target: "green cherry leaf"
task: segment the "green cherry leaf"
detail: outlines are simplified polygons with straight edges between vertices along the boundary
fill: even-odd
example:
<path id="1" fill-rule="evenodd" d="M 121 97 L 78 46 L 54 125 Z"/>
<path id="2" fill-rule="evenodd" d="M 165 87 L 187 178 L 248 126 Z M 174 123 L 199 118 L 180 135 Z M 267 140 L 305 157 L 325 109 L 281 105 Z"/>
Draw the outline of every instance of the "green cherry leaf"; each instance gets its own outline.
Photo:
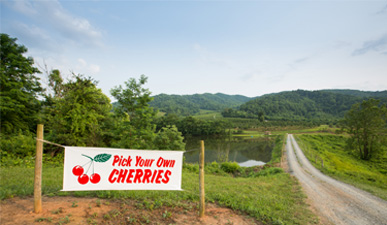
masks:
<path id="1" fill-rule="evenodd" d="M 111 157 L 113 155 L 104 153 L 103 154 L 99 154 L 94 157 L 94 161 L 97 162 L 104 162 L 108 161 Z"/>

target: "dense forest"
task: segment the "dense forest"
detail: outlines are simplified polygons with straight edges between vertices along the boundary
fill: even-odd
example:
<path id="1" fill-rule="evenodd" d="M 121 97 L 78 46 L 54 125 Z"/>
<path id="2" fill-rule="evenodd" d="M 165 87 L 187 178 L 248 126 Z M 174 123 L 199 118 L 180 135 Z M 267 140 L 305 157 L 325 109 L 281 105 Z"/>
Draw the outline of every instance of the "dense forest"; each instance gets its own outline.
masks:
<path id="1" fill-rule="evenodd" d="M 154 100 L 149 105 L 160 111 L 169 114 L 175 114 L 181 116 L 191 116 L 196 114 L 200 112 L 200 109 L 208 110 L 221 111 L 225 108 L 235 108 L 248 101 L 252 99 L 246 96 L 238 95 L 228 95 L 220 93 L 214 94 L 204 93 L 206 94 L 182 95 L 171 95 L 161 94 L 154 96 Z"/>
<path id="2" fill-rule="evenodd" d="M 379 92 L 364 92 L 352 90 L 330 90 L 314 91 L 296 90 L 298 91 L 281 92 L 281 93 L 266 95 L 255 99 L 241 105 L 239 109 L 245 114 L 253 116 L 255 115 L 262 114 L 269 120 L 293 120 L 328 121 L 343 119 L 345 113 L 350 109 L 353 104 L 361 102 L 371 97 L 380 100 L 382 104 L 387 103 L 387 91 Z M 227 116 L 227 114 L 222 115 Z"/>
<path id="3" fill-rule="evenodd" d="M 211 110 L 222 113 L 223 117 L 228 118 L 246 118 L 270 121 L 312 121 L 324 123 L 340 120 L 353 104 L 361 102 L 370 98 L 374 98 L 380 100 L 382 105 L 387 103 L 387 91 L 374 92 L 354 90 L 341 90 L 334 89 L 330 90 L 309 91 L 303 90 L 289 91 L 264 95 L 260 97 L 251 98 L 239 95 L 211 94 L 179 95 L 170 95 L 162 94 L 154 96 L 154 100 L 149 104 L 156 109 L 167 114 L 173 114 L 179 116 L 193 116 L 199 114 L 200 110 Z"/>

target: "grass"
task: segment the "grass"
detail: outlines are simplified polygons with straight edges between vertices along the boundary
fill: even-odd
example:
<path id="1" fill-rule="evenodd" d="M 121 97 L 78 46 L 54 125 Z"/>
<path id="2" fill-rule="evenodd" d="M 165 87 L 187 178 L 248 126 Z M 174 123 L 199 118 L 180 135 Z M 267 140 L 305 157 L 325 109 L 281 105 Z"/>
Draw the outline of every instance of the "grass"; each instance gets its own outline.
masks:
<path id="1" fill-rule="evenodd" d="M 244 212 L 258 220 L 273 224 L 312 224 L 317 221 L 316 217 L 312 214 L 305 202 L 305 198 L 296 179 L 277 168 L 277 172 L 272 174 L 268 173 L 253 177 L 241 177 L 225 176 L 210 174 L 206 174 L 205 185 L 207 202 L 214 202 L 220 205 Z M 182 187 L 185 191 L 93 191 L 71 192 L 61 192 L 63 173 L 63 168 L 43 168 L 43 175 L 42 194 L 49 196 L 62 196 L 93 197 L 119 199 L 131 199 L 136 200 L 141 207 L 150 210 L 164 206 L 176 206 L 185 201 L 199 202 L 198 174 L 194 172 L 184 169 Z M 33 178 L 34 170 L 30 168 L 12 167 L 14 168 L 1 168 L 0 175 L 1 184 L 0 191 L 0 195 L 1 199 L 9 198 L 17 196 L 33 196 Z"/>
<path id="2" fill-rule="evenodd" d="M 223 118 L 223 117 L 220 112 L 219 112 L 212 110 L 205 110 L 201 109 L 199 113 L 196 115 L 193 116 L 198 119 L 209 120 L 219 119 Z"/>
<path id="3" fill-rule="evenodd" d="M 348 150 L 346 150 L 346 137 L 340 135 L 324 134 L 304 134 L 295 136 L 301 148 L 306 156 L 313 165 L 324 173 L 337 179 L 369 192 L 383 199 L 387 200 L 387 149 L 384 149 L 385 154 L 380 154 L 368 161 L 359 159 L 356 153 Z M 322 168 L 321 159 L 324 165 Z"/>

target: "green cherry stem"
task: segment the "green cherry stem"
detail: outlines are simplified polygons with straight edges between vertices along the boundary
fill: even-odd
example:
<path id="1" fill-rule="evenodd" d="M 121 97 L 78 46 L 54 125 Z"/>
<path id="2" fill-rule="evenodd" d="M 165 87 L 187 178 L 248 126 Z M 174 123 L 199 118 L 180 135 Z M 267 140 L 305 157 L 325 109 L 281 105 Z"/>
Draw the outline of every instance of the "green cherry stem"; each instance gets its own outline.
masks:
<path id="1" fill-rule="evenodd" d="M 82 156 L 86 157 L 93 161 L 95 160 L 89 156 L 82 154 Z"/>
<path id="2" fill-rule="evenodd" d="M 92 164 L 94 165 L 94 162 L 92 161 L 90 161 L 91 163 L 88 168 L 85 174 L 87 174 Z"/>
<path id="3" fill-rule="evenodd" d="M 83 167 L 92 162 L 93 161 L 90 161 L 88 162 L 81 166 Z"/>

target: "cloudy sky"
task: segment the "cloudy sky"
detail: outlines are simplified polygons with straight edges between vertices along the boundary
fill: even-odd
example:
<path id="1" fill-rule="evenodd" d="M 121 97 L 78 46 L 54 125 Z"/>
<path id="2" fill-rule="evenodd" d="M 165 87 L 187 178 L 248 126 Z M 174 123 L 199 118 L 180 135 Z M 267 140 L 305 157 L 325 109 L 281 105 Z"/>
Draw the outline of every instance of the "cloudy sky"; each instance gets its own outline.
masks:
<path id="1" fill-rule="evenodd" d="M 148 77 L 147 87 L 154 95 L 162 93 L 173 94 L 216 93 L 239 94 L 251 97 L 285 90 L 354 89 L 374 91 L 387 90 L 387 1 L 310 0 L 288 1 L 266 1 L 262 0 L 242 1 L 186 1 L 182 0 L 168 1 L 132 1 L 128 0 L 106 1 L 93 0 L 83 1 L 16 1 L 0 0 L 1 14 L 1 32 L 17 38 L 19 43 L 28 47 L 28 56 L 32 56 L 40 67 L 46 65 L 48 69 L 59 69 L 66 78 L 73 72 L 92 77 L 99 82 L 98 86 L 110 97 L 110 89 L 118 85 L 122 85 L 130 78 L 139 78 L 142 73 Z"/>

